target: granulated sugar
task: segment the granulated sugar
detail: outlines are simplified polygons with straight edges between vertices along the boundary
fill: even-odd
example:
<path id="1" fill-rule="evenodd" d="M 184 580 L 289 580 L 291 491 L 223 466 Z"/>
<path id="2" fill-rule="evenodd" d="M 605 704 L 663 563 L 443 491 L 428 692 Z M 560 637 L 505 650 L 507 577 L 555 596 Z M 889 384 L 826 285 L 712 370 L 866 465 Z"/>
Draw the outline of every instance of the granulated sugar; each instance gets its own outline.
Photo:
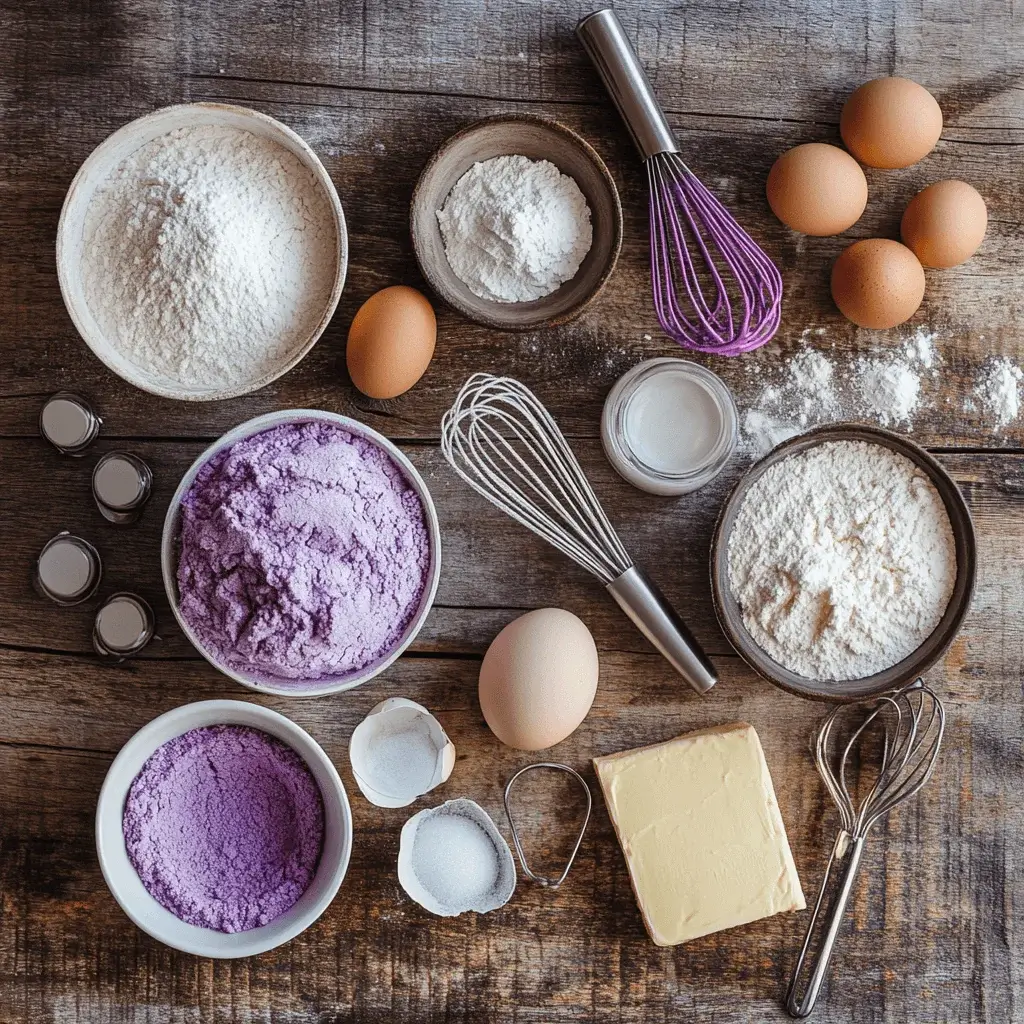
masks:
<path id="1" fill-rule="evenodd" d="M 882 445 L 843 441 L 826 443 L 773 465 L 754 483 L 744 499 L 731 533 L 728 551 L 730 589 L 741 609 L 745 626 L 756 643 L 781 665 L 806 678 L 833 681 L 863 678 L 891 667 L 915 651 L 937 626 L 951 597 L 957 569 L 953 532 L 942 499 L 928 477 L 910 460 Z"/>
<path id="2" fill-rule="evenodd" d="M 989 363 L 982 378 L 976 383 L 975 394 L 982 407 L 995 419 L 995 429 L 999 431 L 1017 418 L 1020 410 L 1018 385 L 1024 374 L 1018 366 L 1004 356 L 993 360 Z"/>

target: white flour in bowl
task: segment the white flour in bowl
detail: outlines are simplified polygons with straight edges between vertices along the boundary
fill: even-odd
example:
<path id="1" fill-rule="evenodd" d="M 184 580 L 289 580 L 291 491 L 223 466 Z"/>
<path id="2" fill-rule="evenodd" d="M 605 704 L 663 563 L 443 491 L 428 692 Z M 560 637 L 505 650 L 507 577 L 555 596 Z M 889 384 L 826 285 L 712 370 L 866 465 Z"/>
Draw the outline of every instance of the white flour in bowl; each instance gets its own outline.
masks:
<path id="1" fill-rule="evenodd" d="M 455 184 L 437 215 L 447 258 L 454 273 L 480 298 L 506 303 L 541 299 L 575 276 L 593 241 L 590 206 L 575 180 L 546 160 L 535 161 L 520 155 L 509 155 L 476 162 Z"/>
<path id="2" fill-rule="evenodd" d="M 231 388 L 275 372 L 313 331 L 327 307 L 336 273 L 337 235 L 331 204 L 311 171 L 279 143 L 237 128 L 208 125 L 176 130 L 150 141 L 125 159 L 93 196 L 85 220 L 82 268 L 85 299 L 104 335 L 125 357 L 148 374 L 191 388 Z"/>
<path id="3" fill-rule="evenodd" d="M 895 665 L 919 647 L 940 622 L 952 593 L 957 571 L 954 536 L 944 504 L 932 481 L 912 461 L 884 446 L 857 441 L 827 442 L 772 465 L 750 488 L 735 520 L 728 546 L 729 585 L 752 639 L 776 661 L 801 676 L 829 682 L 864 678 Z"/>

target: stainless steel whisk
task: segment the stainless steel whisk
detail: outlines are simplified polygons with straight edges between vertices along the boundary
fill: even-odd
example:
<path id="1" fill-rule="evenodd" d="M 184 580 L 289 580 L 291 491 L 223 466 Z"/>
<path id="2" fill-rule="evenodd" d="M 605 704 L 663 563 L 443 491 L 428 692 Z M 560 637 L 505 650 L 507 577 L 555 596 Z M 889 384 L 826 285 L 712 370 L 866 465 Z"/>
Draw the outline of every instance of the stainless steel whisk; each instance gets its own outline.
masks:
<path id="1" fill-rule="evenodd" d="M 441 452 L 459 476 L 486 499 L 598 578 L 633 622 L 697 692 L 704 693 L 717 682 L 714 669 L 675 611 L 657 588 L 630 558 L 567 442 L 545 407 L 529 389 L 514 379 L 477 372 L 467 380 L 441 424 Z"/>
<path id="2" fill-rule="evenodd" d="M 767 342 L 777 331 L 781 315 L 782 281 L 778 268 L 680 158 L 677 142 L 618 16 L 609 8 L 594 13 L 580 20 L 575 32 L 595 65 L 646 164 L 650 191 L 650 236 L 653 296 L 656 313 L 664 332 L 686 348 L 730 356 L 749 351 Z"/>
<path id="3" fill-rule="evenodd" d="M 812 741 L 816 768 L 841 814 L 841 827 L 834 844 L 802 948 L 786 996 L 786 1009 L 795 1019 L 810 1016 L 822 986 L 855 881 L 869 829 L 897 805 L 913 796 L 923 787 L 932 774 L 944 732 L 945 714 L 941 700 L 919 680 L 898 691 L 867 701 L 838 706 L 820 724 Z M 856 750 L 860 755 L 862 742 L 878 727 L 883 730 L 880 768 L 874 782 L 859 804 L 852 792 L 847 767 Z M 833 742 L 833 733 L 851 708 L 872 709 L 846 742 Z M 808 981 L 801 997 L 800 981 L 815 943 L 817 947 Z M 828 890 L 835 891 L 827 914 L 823 914 Z"/>

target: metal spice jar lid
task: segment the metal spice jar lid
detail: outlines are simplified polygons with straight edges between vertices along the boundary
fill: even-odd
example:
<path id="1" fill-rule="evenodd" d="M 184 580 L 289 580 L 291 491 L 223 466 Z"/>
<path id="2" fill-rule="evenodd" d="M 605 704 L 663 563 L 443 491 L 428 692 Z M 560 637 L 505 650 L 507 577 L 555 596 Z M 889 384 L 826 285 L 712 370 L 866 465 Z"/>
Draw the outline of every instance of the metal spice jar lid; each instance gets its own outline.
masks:
<path id="1" fill-rule="evenodd" d="M 142 597 L 126 592 L 120 592 L 107 599 L 98 611 L 94 622 L 93 639 L 94 648 L 100 655 L 122 658 L 132 655 L 140 651 L 153 638 L 155 627 L 155 618 L 151 607 Z"/>
<path id="2" fill-rule="evenodd" d="M 88 541 L 63 531 L 48 541 L 41 551 L 36 564 L 36 583 L 43 594 L 58 603 L 64 605 L 73 605 L 90 598 L 99 585 L 102 572 L 101 561 L 98 552 Z"/>
<path id="3" fill-rule="evenodd" d="M 111 522 L 126 523 L 136 520 L 150 494 L 153 476 L 147 465 L 131 453 L 116 451 L 103 455 L 94 468 L 92 476 L 92 490 L 95 502 L 101 513 Z"/>
<path id="4" fill-rule="evenodd" d="M 48 399 L 40 413 L 39 424 L 40 433 L 56 448 L 65 455 L 80 456 L 97 437 L 102 422 L 84 399 L 70 392 L 59 392 Z"/>

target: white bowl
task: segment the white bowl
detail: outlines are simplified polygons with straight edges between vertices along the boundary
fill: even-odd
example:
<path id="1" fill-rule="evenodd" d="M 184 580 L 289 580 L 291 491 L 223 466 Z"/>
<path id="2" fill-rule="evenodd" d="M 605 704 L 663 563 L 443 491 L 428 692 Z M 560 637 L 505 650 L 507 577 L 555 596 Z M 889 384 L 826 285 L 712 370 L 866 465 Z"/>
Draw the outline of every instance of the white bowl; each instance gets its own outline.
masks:
<path id="1" fill-rule="evenodd" d="M 201 956 L 219 958 L 243 957 L 262 953 L 292 939 L 315 922 L 333 900 L 346 874 L 352 846 L 352 821 L 349 803 L 340 777 L 326 753 L 309 734 L 281 714 L 252 703 L 230 700 L 212 700 L 188 704 L 163 714 L 142 728 L 125 744 L 109 768 L 99 796 L 96 814 L 96 846 L 103 877 L 117 902 L 136 925 L 156 939 L 175 949 Z M 194 728 L 228 724 L 257 728 L 283 741 L 304 759 L 321 790 L 325 815 L 324 843 L 316 874 L 309 888 L 292 908 L 271 923 L 248 931 L 230 934 L 185 923 L 157 902 L 145 888 L 129 858 L 123 834 L 123 812 L 130 786 L 149 757 L 164 743 Z"/>
<path id="2" fill-rule="evenodd" d="M 438 587 L 441 565 L 440 529 L 435 505 L 424 481 L 407 457 L 389 440 L 368 426 L 346 416 L 321 410 L 293 409 L 264 414 L 247 421 L 227 432 L 200 455 L 186 472 L 172 498 L 165 517 L 161 543 L 161 566 L 165 590 L 172 610 L 182 630 L 199 652 L 218 670 L 250 689 L 295 697 L 313 696 L 349 690 L 370 680 L 385 670 L 408 648 L 426 621 Z M 420 498 L 424 510 L 431 557 L 427 581 L 417 612 L 397 646 L 386 655 L 357 672 L 337 677 L 327 677 L 305 685 L 295 680 L 282 680 L 241 672 L 235 667 L 222 663 L 202 642 L 180 612 L 177 582 L 178 547 L 180 536 L 180 512 L 182 500 L 202 466 L 221 450 L 241 440 L 282 424 L 307 422 L 315 420 L 328 422 L 371 441 L 385 451 L 400 468 Z"/>
<path id="3" fill-rule="evenodd" d="M 109 369 L 140 389 L 163 397 L 191 401 L 219 400 L 257 391 L 290 370 L 306 355 L 324 331 L 337 306 L 346 277 L 348 253 L 347 229 L 343 212 L 334 184 L 314 151 L 299 135 L 273 117 L 244 107 L 214 103 L 194 103 L 166 107 L 128 123 L 104 140 L 87 158 L 75 176 L 65 198 L 57 230 L 56 258 L 60 289 L 70 317 L 86 344 Z M 261 376 L 227 388 L 190 388 L 167 378 L 150 373 L 127 358 L 103 333 L 85 299 L 82 280 L 83 234 L 86 214 L 96 191 L 125 158 L 150 141 L 173 130 L 213 124 L 236 128 L 279 143 L 314 174 L 333 212 L 337 242 L 337 254 L 334 283 L 327 305 L 313 330 L 296 344 L 280 364 Z"/>

